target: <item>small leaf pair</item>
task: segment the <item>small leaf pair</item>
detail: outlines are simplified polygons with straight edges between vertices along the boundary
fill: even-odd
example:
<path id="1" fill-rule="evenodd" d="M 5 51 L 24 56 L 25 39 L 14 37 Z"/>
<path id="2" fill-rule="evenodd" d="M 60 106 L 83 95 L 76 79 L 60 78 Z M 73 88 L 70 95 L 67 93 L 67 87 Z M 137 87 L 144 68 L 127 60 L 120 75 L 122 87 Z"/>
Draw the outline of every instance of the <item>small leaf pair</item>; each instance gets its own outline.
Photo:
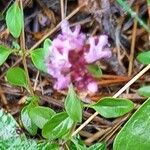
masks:
<path id="1" fill-rule="evenodd" d="M 62 112 L 55 115 L 45 124 L 42 130 L 42 133 L 43 137 L 47 138 L 53 140 L 51 139 L 56 139 L 60 137 L 65 136 L 71 129 L 74 123 L 83 121 L 82 120 L 82 107 L 81 102 L 77 96 L 74 90 L 72 85 L 71 85 L 68 92 L 65 102 L 65 106 L 66 112 Z"/>
<path id="2" fill-rule="evenodd" d="M 137 56 L 137 60 L 141 63 L 146 65 L 150 64 L 150 51 L 146 51 L 141 53 Z M 142 87 L 138 90 L 138 93 L 143 96 L 150 97 L 150 86 L 144 86 Z"/>
<path id="3" fill-rule="evenodd" d="M 38 97 L 34 96 L 33 97 L 29 97 L 29 98 L 31 102 L 26 106 L 22 109 L 21 114 L 21 119 L 24 126 L 27 131 L 32 135 L 36 135 L 37 131 L 38 128 L 42 129 L 44 125 L 48 122 L 55 113 L 52 109 L 48 108 L 49 107 L 38 106 Z"/>

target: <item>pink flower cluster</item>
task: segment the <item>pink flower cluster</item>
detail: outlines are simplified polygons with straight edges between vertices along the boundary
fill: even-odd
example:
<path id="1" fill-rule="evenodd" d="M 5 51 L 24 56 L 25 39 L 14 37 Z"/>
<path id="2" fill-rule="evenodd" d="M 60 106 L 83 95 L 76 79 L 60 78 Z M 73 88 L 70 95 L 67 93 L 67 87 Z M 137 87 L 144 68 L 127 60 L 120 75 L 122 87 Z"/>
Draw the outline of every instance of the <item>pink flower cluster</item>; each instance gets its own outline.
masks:
<path id="1" fill-rule="evenodd" d="M 61 27 L 62 33 L 57 36 L 58 37 L 53 40 L 52 44 L 49 49 L 49 54 L 46 58 L 46 61 L 47 71 L 52 77 L 56 79 L 54 86 L 54 88 L 58 90 L 67 89 L 71 82 L 72 83 L 78 88 L 76 89 L 87 91 L 91 93 L 95 93 L 98 89 L 97 84 L 90 73 L 89 73 L 87 69 L 87 65 L 93 63 L 99 59 L 108 58 L 111 56 L 111 51 L 108 47 L 108 38 L 106 35 L 102 35 L 98 37 L 90 37 L 87 41 L 85 34 L 81 33 L 80 30 L 80 25 L 77 25 L 74 30 L 70 29 L 68 21 L 64 20 L 61 25 Z"/>

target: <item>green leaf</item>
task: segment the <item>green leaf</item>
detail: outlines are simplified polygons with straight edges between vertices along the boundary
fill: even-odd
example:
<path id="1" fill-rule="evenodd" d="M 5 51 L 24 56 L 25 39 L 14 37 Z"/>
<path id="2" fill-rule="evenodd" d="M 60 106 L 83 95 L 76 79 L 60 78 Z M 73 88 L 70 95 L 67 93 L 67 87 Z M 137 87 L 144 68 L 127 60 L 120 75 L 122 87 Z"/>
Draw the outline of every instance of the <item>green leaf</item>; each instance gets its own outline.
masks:
<path id="1" fill-rule="evenodd" d="M 45 39 L 43 47 L 44 48 L 45 56 L 49 53 L 49 49 L 52 44 L 52 41 L 51 40 L 47 38 L 48 39 Z"/>
<path id="2" fill-rule="evenodd" d="M 43 48 L 39 48 L 34 50 L 31 52 L 31 57 L 32 61 L 36 68 L 40 70 L 40 71 L 47 72 L 47 69 L 45 63 L 45 58 L 46 60 L 45 56 L 46 56 L 45 52 Z"/>
<path id="3" fill-rule="evenodd" d="M 88 150 L 88 149 L 85 144 L 81 139 L 79 135 L 78 134 L 76 138 L 76 136 L 74 137 L 72 137 L 71 141 L 73 142 L 69 145 L 69 149 L 72 150 Z"/>
<path id="4" fill-rule="evenodd" d="M 74 90 L 72 84 L 69 88 L 69 89 L 65 102 L 65 107 L 66 111 L 71 119 L 76 122 L 81 122 L 82 120 L 82 107 L 80 99 L 79 99 Z"/>
<path id="5" fill-rule="evenodd" d="M 16 38 L 18 38 L 20 36 L 23 26 L 23 13 L 19 7 L 17 3 L 15 3 L 7 10 L 6 17 L 6 23 L 9 30 L 12 35 Z"/>
<path id="6" fill-rule="evenodd" d="M 0 65 L 1 65 L 5 62 L 8 57 L 13 51 L 10 49 L 9 49 L 6 47 L 2 45 L 0 45 Z"/>
<path id="7" fill-rule="evenodd" d="M 142 87 L 138 90 L 138 92 L 139 94 L 146 97 L 150 97 L 150 86 L 144 86 Z"/>
<path id="8" fill-rule="evenodd" d="M 119 133 L 115 139 L 113 147 L 114 147 L 113 150 L 149 150 L 150 148 L 150 99 L 148 99 L 132 116 L 124 126 Z"/>
<path id="9" fill-rule="evenodd" d="M 104 143 L 97 143 L 93 145 L 88 148 L 88 150 L 108 150 L 106 148 L 106 144 Z"/>
<path id="10" fill-rule="evenodd" d="M 143 64 L 150 64 L 150 51 L 148 51 L 140 53 L 137 57 L 138 61 Z"/>
<path id="11" fill-rule="evenodd" d="M 35 126 L 38 126 L 41 130 L 45 124 L 45 122 L 46 124 L 49 119 L 50 121 L 50 119 L 55 113 L 53 110 L 47 107 L 40 106 L 36 106 L 38 107 L 31 108 L 29 112 L 29 116 L 33 123 L 37 125 Z"/>
<path id="12" fill-rule="evenodd" d="M 37 150 L 60 150 L 59 145 L 57 144 L 51 143 L 53 144 L 49 143 L 45 143 L 47 142 L 38 144 L 38 146 Z"/>
<path id="13" fill-rule="evenodd" d="M 0 142 L 4 141 L 2 140 L 16 139 L 14 138 L 26 139 L 25 135 L 22 132 L 20 133 L 16 131 L 21 131 L 20 127 L 19 126 L 15 120 L 9 113 L 5 113 L 3 109 L 0 109 Z"/>
<path id="14" fill-rule="evenodd" d="M 33 63 L 37 69 L 41 70 L 39 71 L 47 72 L 47 68 L 45 64 L 45 62 L 46 58 L 49 53 L 49 49 L 52 43 L 53 42 L 49 39 L 46 39 L 44 42 L 43 48 L 39 48 L 32 51 L 31 51 L 30 55 L 31 53 L 31 58 Z"/>
<path id="15" fill-rule="evenodd" d="M 88 148 L 81 145 L 77 143 L 73 143 L 73 141 L 69 146 L 69 150 L 88 150 Z"/>
<path id="16" fill-rule="evenodd" d="M 148 6 L 149 8 L 150 6 L 150 0 L 147 0 Z"/>
<path id="17" fill-rule="evenodd" d="M 56 144 L 45 142 L 38 144 L 37 143 L 35 140 L 27 139 L 25 135 L 22 131 L 21 129 L 15 120 L 9 113 L 5 113 L 3 109 L 0 109 L 0 149 L 3 150 L 50 150 L 59 150 L 58 147 L 60 147 Z M 33 101 L 31 101 L 35 103 L 35 97 L 32 97 Z"/>
<path id="18" fill-rule="evenodd" d="M 53 116 L 44 126 L 42 130 L 42 136 L 45 138 L 52 140 L 56 139 L 63 136 L 64 135 L 68 132 L 69 132 L 69 131 L 72 126 L 73 122 L 68 116 L 66 112 L 61 112 L 63 113 L 59 113 Z"/>
<path id="19" fill-rule="evenodd" d="M 15 139 L 3 140 L 5 141 L 0 141 L 0 149 L 3 150 L 7 150 L 5 149 L 10 150 L 60 150 L 59 147 L 59 145 L 53 143 L 47 142 L 43 142 L 38 144 L 35 140 L 30 139 L 26 140 L 22 140 L 18 138 L 13 138 Z"/>
<path id="20" fill-rule="evenodd" d="M 106 118 L 115 118 L 121 116 L 122 116 L 127 113 L 131 111 L 134 107 L 134 103 L 131 101 L 130 100 L 121 98 L 116 98 L 107 97 L 103 98 L 95 104 L 91 105 L 90 107 L 94 109 L 96 111 L 101 115 Z"/>
<path id="21" fill-rule="evenodd" d="M 21 120 L 25 129 L 32 135 L 36 135 L 37 134 L 37 130 L 38 128 L 31 119 L 29 115 L 30 110 L 35 107 L 37 106 L 37 104 L 33 102 L 31 102 L 31 103 L 23 108 L 21 112 Z"/>
<path id="22" fill-rule="evenodd" d="M 9 138 L 11 139 L 7 140 L 0 141 L 0 149 L 3 150 L 16 150 L 14 149 L 21 150 L 29 149 L 32 150 L 36 150 L 36 142 L 35 141 L 27 140 L 23 140 L 19 138 Z"/>
<path id="23" fill-rule="evenodd" d="M 90 64 L 89 66 L 88 64 L 88 71 L 95 77 L 100 77 L 102 75 L 102 71 L 100 67 L 99 66 L 94 64 Z"/>
<path id="24" fill-rule="evenodd" d="M 6 77 L 10 84 L 11 83 L 13 85 L 25 87 L 27 90 L 28 88 L 28 83 L 25 71 L 22 69 L 18 67 L 12 67 L 14 68 L 11 68 L 7 71 L 6 76 Z"/>

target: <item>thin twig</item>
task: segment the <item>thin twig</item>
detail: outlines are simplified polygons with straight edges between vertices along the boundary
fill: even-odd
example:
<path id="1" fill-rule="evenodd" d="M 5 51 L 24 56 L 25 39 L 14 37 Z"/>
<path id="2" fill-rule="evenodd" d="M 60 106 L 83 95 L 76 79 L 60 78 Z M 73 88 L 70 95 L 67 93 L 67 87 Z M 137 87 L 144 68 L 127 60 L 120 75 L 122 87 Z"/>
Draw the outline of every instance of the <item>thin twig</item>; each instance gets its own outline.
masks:
<path id="1" fill-rule="evenodd" d="M 61 19 L 62 21 L 65 17 L 64 8 L 64 0 L 60 0 L 61 10 Z"/>
<path id="2" fill-rule="evenodd" d="M 34 84 L 33 89 L 35 91 L 37 86 L 39 74 L 39 71 L 37 71 L 37 72 Z"/>
<path id="3" fill-rule="evenodd" d="M 21 38 L 20 36 L 21 49 L 23 54 L 22 59 L 23 64 L 26 74 L 27 79 L 28 81 L 28 85 L 29 91 L 31 95 L 35 95 L 34 94 L 31 84 L 28 70 L 27 66 L 26 57 L 26 53 L 25 42 L 24 27 L 22 29 Z M 23 13 L 23 9 L 22 0 L 20 0 L 20 6 Z"/>
<path id="4" fill-rule="evenodd" d="M 122 7 L 123 8 L 134 18 L 138 21 L 141 26 L 149 33 L 150 33 L 150 29 L 144 22 L 137 14 L 137 13 L 132 10 L 129 6 L 126 1 L 121 0 L 117 0 L 117 1 Z"/>
<path id="5" fill-rule="evenodd" d="M 0 87 L 0 93 L 1 101 L 6 108 L 7 111 L 9 111 L 9 108 L 7 100 L 2 89 Z"/>
<path id="6" fill-rule="evenodd" d="M 85 140 L 86 145 L 90 145 L 92 143 L 96 140 L 98 139 L 103 135 L 110 130 L 111 130 L 111 127 L 108 127 L 108 128 L 104 130 L 105 129 L 102 129 L 94 134 L 94 135 L 91 136 Z"/>
<path id="7" fill-rule="evenodd" d="M 137 25 L 137 21 L 138 20 L 134 19 L 134 22 L 132 36 L 132 40 L 131 47 L 130 56 L 129 61 L 130 59 L 129 63 L 128 76 L 131 76 L 132 75 L 133 63 L 134 56 L 135 44 L 136 39 Z M 138 14 L 138 5 L 136 11 Z"/>
<path id="8" fill-rule="evenodd" d="M 136 39 L 137 25 L 137 21 L 138 20 L 134 19 L 134 23 L 133 27 L 132 38 L 131 47 L 129 59 L 129 65 L 128 72 L 128 76 L 131 76 L 132 75 L 133 63 L 134 58 L 135 44 Z M 138 13 L 138 5 L 136 8 L 136 13 Z M 127 93 L 129 93 L 129 87 L 127 90 Z"/>

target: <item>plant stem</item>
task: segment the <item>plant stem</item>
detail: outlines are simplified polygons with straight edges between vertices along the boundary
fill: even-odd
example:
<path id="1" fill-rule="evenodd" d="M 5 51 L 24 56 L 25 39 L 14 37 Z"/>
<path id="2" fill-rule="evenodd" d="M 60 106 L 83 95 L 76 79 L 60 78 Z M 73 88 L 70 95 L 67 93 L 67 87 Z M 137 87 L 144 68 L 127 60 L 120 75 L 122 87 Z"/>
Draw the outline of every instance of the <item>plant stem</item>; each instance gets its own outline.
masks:
<path id="1" fill-rule="evenodd" d="M 34 96 L 34 94 L 31 84 L 29 76 L 28 67 L 27 69 L 26 55 L 25 42 L 24 27 L 23 25 L 21 36 L 20 38 L 20 42 L 22 53 L 22 60 L 23 64 L 26 74 L 28 82 L 28 88 L 30 89 L 28 89 L 31 95 Z M 20 7 L 23 14 L 23 9 L 22 0 L 20 0 Z"/>
<path id="2" fill-rule="evenodd" d="M 72 135 L 72 134 L 75 130 L 76 126 L 76 123 L 74 122 L 71 129 L 70 130 L 69 134 Z"/>
<path id="3" fill-rule="evenodd" d="M 150 33 L 150 29 L 144 22 L 137 14 L 137 13 L 133 11 L 125 1 L 121 0 L 117 0 L 117 1 L 129 14 L 138 21 L 141 26 L 149 33 Z"/>

